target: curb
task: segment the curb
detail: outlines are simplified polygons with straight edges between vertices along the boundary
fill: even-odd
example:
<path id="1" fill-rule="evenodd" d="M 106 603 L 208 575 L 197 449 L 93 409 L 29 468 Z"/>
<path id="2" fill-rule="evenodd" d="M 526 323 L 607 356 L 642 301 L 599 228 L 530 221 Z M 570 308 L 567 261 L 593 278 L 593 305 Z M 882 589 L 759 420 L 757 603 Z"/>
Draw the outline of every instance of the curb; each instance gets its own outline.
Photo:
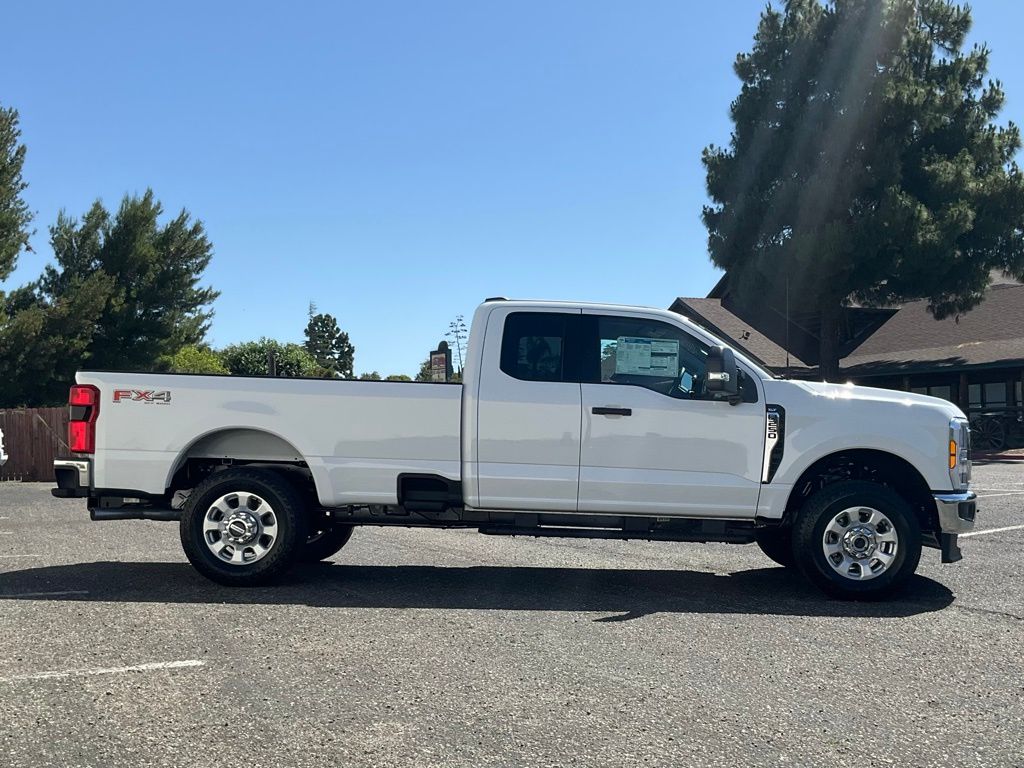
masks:
<path id="1" fill-rule="evenodd" d="M 976 453 L 972 455 L 972 461 L 976 462 L 981 461 L 1021 462 L 1024 462 L 1024 454 L 1016 453 L 998 453 L 988 454 Z"/>

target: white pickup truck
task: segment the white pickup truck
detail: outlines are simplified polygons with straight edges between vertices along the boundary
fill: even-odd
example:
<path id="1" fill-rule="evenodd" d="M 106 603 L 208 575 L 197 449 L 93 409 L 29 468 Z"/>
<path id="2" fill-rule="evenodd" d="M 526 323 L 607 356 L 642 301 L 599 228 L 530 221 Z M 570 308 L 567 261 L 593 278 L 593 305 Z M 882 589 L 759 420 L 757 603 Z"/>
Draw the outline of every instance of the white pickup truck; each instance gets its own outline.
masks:
<path id="1" fill-rule="evenodd" d="M 252 585 L 276 578 L 295 561 L 324 559 L 341 550 L 357 524 L 475 528 L 486 534 L 758 544 L 770 559 L 798 569 L 828 594 L 849 598 L 876 597 L 890 592 L 914 574 L 923 546 L 940 549 L 943 563 L 961 559 L 956 536 L 974 526 L 977 497 L 970 490 L 969 426 L 961 410 L 941 399 L 888 390 L 779 379 L 680 315 L 654 309 L 610 305 L 489 299 L 474 313 L 463 384 L 445 384 L 94 372 L 79 372 L 71 391 L 69 441 L 73 457 L 55 462 L 58 498 L 86 498 L 93 519 L 178 519 L 184 552 L 199 572 L 226 585 Z"/>

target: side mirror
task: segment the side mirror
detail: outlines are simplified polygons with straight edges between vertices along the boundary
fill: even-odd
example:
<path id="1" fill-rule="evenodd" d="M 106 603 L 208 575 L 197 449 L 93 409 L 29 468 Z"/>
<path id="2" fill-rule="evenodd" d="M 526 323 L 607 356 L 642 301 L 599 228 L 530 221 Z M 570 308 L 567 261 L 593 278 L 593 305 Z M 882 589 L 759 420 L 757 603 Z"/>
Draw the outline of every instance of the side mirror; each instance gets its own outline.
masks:
<path id="1" fill-rule="evenodd" d="M 738 371 L 734 354 L 731 348 L 722 346 L 715 346 L 710 348 L 707 362 L 706 385 L 706 390 L 714 396 L 720 394 L 726 397 L 714 399 L 727 399 L 730 403 L 736 405 L 739 401 L 739 384 Z"/>

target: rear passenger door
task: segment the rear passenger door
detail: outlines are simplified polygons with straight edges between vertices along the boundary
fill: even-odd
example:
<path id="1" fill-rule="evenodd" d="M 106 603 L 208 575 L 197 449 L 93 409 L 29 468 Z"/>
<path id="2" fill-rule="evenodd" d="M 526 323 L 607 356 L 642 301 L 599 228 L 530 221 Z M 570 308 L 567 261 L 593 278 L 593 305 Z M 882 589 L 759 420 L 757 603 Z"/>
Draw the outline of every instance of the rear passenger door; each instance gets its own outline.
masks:
<path id="1" fill-rule="evenodd" d="M 540 311 L 512 307 L 495 310 L 488 318 L 481 371 L 477 420 L 479 506 L 483 508 L 528 510 L 577 511 L 582 409 L 578 371 L 581 346 L 576 337 L 580 310 Z"/>

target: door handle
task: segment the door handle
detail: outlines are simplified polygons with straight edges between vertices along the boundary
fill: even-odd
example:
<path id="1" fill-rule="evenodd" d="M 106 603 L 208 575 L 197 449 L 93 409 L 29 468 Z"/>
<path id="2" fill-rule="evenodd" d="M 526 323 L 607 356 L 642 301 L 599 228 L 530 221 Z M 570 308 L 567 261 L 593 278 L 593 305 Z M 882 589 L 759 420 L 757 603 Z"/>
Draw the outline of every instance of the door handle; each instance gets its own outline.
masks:
<path id="1" fill-rule="evenodd" d="M 630 408 L 614 407 L 595 407 L 592 408 L 592 413 L 596 415 L 606 415 L 629 416 L 633 413 Z"/>

